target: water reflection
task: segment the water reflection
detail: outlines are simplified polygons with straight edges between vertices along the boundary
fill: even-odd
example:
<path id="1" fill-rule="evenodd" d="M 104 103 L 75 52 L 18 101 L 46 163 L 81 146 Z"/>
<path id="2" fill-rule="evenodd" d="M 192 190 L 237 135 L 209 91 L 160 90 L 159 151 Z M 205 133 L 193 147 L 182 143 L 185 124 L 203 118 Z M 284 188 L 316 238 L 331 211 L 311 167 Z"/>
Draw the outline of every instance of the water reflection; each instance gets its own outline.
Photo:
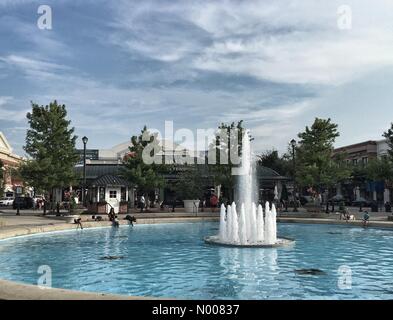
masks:
<path id="1" fill-rule="evenodd" d="M 266 295 L 266 284 L 269 283 L 270 288 L 275 285 L 278 287 L 278 267 L 277 260 L 278 256 L 277 249 L 273 248 L 264 249 L 258 248 L 219 248 L 219 254 L 220 260 L 219 262 L 224 274 L 226 274 L 228 280 L 232 281 L 236 287 L 236 294 L 238 298 L 246 297 L 250 297 L 250 293 L 254 299 L 260 299 L 262 295 Z"/>

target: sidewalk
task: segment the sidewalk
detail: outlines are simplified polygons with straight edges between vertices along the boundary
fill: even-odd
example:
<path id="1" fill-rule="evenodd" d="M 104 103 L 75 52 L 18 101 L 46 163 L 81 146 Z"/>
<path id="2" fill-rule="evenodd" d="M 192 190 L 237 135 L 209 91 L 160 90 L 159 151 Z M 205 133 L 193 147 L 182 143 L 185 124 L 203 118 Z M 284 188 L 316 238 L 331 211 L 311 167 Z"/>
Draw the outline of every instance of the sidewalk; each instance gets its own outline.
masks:
<path id="1" fill-rule="evenodd" d="M 0 229 L 15 227 L 39 226 L 45 225 L 64 224 L 64 221 L 35 216 L 30 216 L 0 215 Z"/>
<path id="2" fill-rule="evenodd" d="M 65 220 L 61 217 L 57 217 L 55 213 L 48 211 L 46 216 L 43 216 L 43 211 L 33 210 L 20 210 L 20 216 L 16 216 L 16 210 L 2 208 L 0 211 L 0 228 L 20 226 L 35 226 L 59 224 L 64 224 Z M 159 209 L 148 212 L 140 212 L 140 210 L 132 210 L 128 214 L 134 216 L 137 220 L 143 219 L 188 218 L 215 218 L 219 219 L 219 211 L 217 210 L 214 212 L 209 211 L 194 213 L 187 213 L 181 210 L 184 208 L 179 208 L 174 212 L 162 211 Z M 81 217 L 83 222 L 90 221 L 94 221 L 92 218 L 94 214 L 83 214 Z M 108 220 L 107 214 L 97 214 L 94 216 L 101 216 L 104 222 Z M 127 214 L 118 214 L 118 219 L 123 221 Z M 60 211 L 61 216 L 69 212 L 67 211 Z"/>
<path id="3" fill-rule="evenodd" d="M 300 218 L 314 218 L 321 219 L 340 220 L 340 214 L 337 214 L 338 210 L 338 207 L 336 207 L 334 212 L 329 212 L 329 214 L 326 214 L 324 209 L 319 213 L 315 213 L 307 212 L 306 209 L 301 207 L 298 212 L 293 212 L 293 208 L 289 208 L 287 212 L 279 212 L 278 215 L 279 217 Z M 363 212 L 359 212 L 359 207 L 347 207 L 351 215 L 354 215 L 356 220 L 362 220 L 365 212 L 367 210 L 370 216 L 370 221 L 388 221 L 388 217 L 393 215 L 391 212 L 373 212 L 368 208 L 363 209 Z M 330 209 L 331 211 L 331 206 Z"/>

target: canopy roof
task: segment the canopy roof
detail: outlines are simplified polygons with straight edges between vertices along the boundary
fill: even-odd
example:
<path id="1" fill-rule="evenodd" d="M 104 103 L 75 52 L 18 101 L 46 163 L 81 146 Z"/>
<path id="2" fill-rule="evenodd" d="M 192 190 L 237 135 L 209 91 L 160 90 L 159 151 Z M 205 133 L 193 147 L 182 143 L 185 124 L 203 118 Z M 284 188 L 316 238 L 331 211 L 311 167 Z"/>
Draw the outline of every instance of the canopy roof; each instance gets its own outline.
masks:
<path id="1" fill-rule="evenodd" d="M 101 176 L 92 182 L 91 185 L 93 187 L 108 186 L 125 187 L 129 185 L 129 183 L 124 179 L 118 176 L 108 174 Z"/>

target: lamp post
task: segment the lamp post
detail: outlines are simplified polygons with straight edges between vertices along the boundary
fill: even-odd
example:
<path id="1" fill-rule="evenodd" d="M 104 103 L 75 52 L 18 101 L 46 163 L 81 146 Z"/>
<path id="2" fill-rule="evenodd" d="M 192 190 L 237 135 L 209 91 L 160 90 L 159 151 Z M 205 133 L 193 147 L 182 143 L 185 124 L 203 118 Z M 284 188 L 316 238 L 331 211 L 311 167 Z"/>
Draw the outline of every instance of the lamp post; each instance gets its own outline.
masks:
<path id="1" fill-rule="evenodd" d="M 296 189 L 297 191 L 296 184 L 296 161 L 295 150 L 297 143 L 295 139 L 292 139 L 290 143 L 292 147 L 293 165 L 293 173 L 294 193 L 294 207 L 293 212 L 298 212 L 297 204 Z"/>
<path id="2" fill-rule="evenodd" d="M 88 139 L 85 135 L 82 139 L 83 145 L 84 143 L 83 160 L 83 179 L 82 196 L 82 202 L 85 207 L 86 204 L 85 196 L 86 182 L 86 147 L 88 140 Z"/>

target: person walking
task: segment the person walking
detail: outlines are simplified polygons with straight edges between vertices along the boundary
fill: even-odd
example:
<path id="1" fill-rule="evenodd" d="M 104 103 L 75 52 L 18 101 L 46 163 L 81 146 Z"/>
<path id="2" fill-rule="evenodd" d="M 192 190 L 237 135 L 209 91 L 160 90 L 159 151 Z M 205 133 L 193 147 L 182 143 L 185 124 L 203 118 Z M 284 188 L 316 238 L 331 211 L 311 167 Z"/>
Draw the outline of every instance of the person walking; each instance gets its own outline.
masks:
<path id="1" fill-rule="evenodd" d="M 140 207 L 141 211 L 139 212 L 143 212 L 145 207 L 145 201 L 146 203 L 145 198 L 143 194 L 140 198 Z"/>
<path id="2" fill-rule="evenodd" d="M 217 207 L 218 201 L 218 197 L 213 193 L 210 198 L 210 203 L 212 210 L 212 212 L 215 212 L 215 208 Z"/>

